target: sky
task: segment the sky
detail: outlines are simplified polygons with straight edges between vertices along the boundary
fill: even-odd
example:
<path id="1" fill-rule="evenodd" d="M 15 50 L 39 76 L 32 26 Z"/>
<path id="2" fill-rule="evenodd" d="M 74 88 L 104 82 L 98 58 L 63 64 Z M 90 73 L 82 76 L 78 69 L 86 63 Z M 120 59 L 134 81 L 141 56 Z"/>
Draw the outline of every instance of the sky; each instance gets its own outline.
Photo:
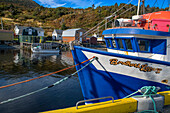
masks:
<path id="1" fill-rule="evenodd" d="M 136 5 L 138 2 L 138 0 L 33 0 L 36 2 L 41 5 L 45 7 L 51 8 L 64 7 L 80 8 L 86 8 L 91 7 L 94 3 L 95 7 L 102 6 L 110 6 L 115 4 L 116 3 L 120 4 L 121 3 L 127 3 L 131 1 L 132 1 L 132 4 Z M 153 6 L 163 8 L 168 7 L 168 1 L 170 2 L 170 0 L 149 0 L 145 0 L 145 4 L 147 7 L 148 3 L 151 7 Z M 156 3 L 154 2 L 157 1 Z"/>

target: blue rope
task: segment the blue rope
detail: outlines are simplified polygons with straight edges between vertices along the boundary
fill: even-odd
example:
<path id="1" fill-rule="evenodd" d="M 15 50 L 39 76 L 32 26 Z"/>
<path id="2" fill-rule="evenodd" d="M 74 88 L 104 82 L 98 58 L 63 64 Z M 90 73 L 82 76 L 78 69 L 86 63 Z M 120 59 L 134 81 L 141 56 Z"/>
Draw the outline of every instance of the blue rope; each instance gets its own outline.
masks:
<path id="1" fill-rule="evenodd" d="M 132 96 L 138 93 L 139 92 L 143 94 L 141 95 L 137 95 L 138 97 L 142 96 L 140 97 L 148 97 L 146 96 L 150 97 L 152 101 L 154 106 L 154 110 L 145 110 L 141 112 L 137 112 L 140 113 L 148 113 L 146 112 L 158 113 L 156 110 L 156 105 L 154 99 L 153 100 L 152 95 L 156 95 L 157 93 L 157 88 L 154 86 L 145 86 L 143 87 L 137 91 L 123 98 L 127 98 Z"/>
<path id="2" fill-rule="evenodd" d="M 96 60 L 96 57 L 94 58 L 88 63 L 80 69 L 69 76 L 62 79 L 49 86 L 42 88 L 38 90 L 34 91 L 30 93 L 25 94 L 14 98 L 10 99 L 0 102 L 0 104 L 4 104 L 12 101 L 17 100 L 30 95 L 34 94 L 47 89 L 59 84 L 71 77 L 75 75 L 75 74 L 79 72 L 89 65 L 95 60 Z"/>

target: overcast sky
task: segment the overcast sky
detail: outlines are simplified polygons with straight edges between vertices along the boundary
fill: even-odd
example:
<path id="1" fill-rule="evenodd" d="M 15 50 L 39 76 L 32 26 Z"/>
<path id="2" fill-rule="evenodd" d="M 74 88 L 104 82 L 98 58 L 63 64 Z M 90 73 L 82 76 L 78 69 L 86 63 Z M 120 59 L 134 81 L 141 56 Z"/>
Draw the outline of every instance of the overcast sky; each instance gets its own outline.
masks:
<path id="1" fill-rule="evenodd" d="M 65 7 L 80 8 L 84 8 L 91 7 L 94 3 L 95 7 L 102 6 L 110 6 L 115 4 L 116 3 L 120 4 L 121 3 L 127 3 L 132 0 L 34 0 L 34 1 L 43 6 L 46 7 L 56 8 L 57 7 Z M 164 7 L 168 7 L 168 1 L 170 1 L 170 0 L 145 0 L 146 3 L 144 4 L 147 5 L 149 4 L 152 8 L 152 6 L 158 7 L 162 8 L 160 7 L 166 8 Z M 139 0 L 133 0 L 132 3 L 133 4 L 135 4 L 136 5 L 138 1 Z M 157 1 L 156 3 L 154 2 Z"/>

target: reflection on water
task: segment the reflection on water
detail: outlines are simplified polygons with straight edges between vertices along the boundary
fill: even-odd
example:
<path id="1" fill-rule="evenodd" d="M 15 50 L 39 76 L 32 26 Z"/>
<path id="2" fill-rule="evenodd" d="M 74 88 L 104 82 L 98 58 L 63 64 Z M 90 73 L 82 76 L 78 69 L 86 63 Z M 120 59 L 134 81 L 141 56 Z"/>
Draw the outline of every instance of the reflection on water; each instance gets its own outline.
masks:
<path id="1" fill-rule="evenodd" d="M 29 79 L 62 69 L 70 66 L 74 64 L 72 59 L 71 52 L 64 52 L 60 55 L 54 54 L 32 54 L 32 53 L 28 51 L 18 50 L 0 50 L 0 86 L 1 86 Z M 3 113 L 31 113 L 49 110 L 63 108 L 63 107 L 74 106 L 77 101 L 82 100 L 82 95 L 77 76 L 76 76 L 54 87 L 41 92 L 21 99 L 8 103 L 1 105 L 0 106 L 0 111 Z M 40 88 L 42 88 L 48 86 L 61 79 L 75 72 L 74 68 L 66 71 L 43 78 L 39 79 L 26 83 L 18 85 L 3 89 L 0 90 L 0 101 L 2 101 L 34 91 Z"/>

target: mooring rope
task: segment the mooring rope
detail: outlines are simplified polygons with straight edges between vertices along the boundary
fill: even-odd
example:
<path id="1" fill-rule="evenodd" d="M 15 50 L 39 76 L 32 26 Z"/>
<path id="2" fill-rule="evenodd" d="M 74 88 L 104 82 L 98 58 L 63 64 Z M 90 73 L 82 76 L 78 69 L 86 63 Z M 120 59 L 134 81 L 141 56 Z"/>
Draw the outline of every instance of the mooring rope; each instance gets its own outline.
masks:
<path id="1" fill-rule="evenodd" d="M 156 110 L 156 105 L 154 99 L 153 100 L 152 95 L 156 95 L 157 93 L 157 88 L 154 86 L 145 86 L 143 87 L 137 91 L 123 98 L 126 98 L 133 97 L 131 96 L 137 94 L 139 92 L 143 94 L 141 95 L 137 95 L 136 97 L 150 97 L 152 101 L 154 106 L 154 110 L 145 110 L 141 112 L 137 112 L 140 113 L 144 113 L 149 112 L 158 113 Z M 134 97 L 136 96 L 132 96 Z"/>
<path id="2" fill-rule="evenodd" d="M 19 82 L 7 85 L 3 86 L 0 87 L 0 89 L 12 86 L 24 83 L 38 79 L 48 76 L 54 74 L 64 71 L 77 66 L 91 60 L 92 59 L 96 58 L 95 57 L 94 55 L 93 57 L 78 64 L 71 66 L 67 68 L 62 69 L 58 71 L 54 72 L 44 75 L 31 79 L 26 80 Z"/>
<path id="3" fill-rule="evenodd" d="M 75 75 L 75 74 L 79 72 L 89 65 L 95 60 L 96 60 L 96 57 L 93 57 L 89 59 L 93 59 L 92 60 L 80 69 L 69 76 L 62 79 L 56 82 L 51 85 L 40 89 L 32 92 L 30 93 L 25 94 L 17 97 L 13 98 L 0 102 L 0 104 L 4 104 L 12 101 L 17 100 L 30 95 L 34 94 L 47 89 L 52 87 L 61 83 L 69 78 L 70 78 Z"/>

